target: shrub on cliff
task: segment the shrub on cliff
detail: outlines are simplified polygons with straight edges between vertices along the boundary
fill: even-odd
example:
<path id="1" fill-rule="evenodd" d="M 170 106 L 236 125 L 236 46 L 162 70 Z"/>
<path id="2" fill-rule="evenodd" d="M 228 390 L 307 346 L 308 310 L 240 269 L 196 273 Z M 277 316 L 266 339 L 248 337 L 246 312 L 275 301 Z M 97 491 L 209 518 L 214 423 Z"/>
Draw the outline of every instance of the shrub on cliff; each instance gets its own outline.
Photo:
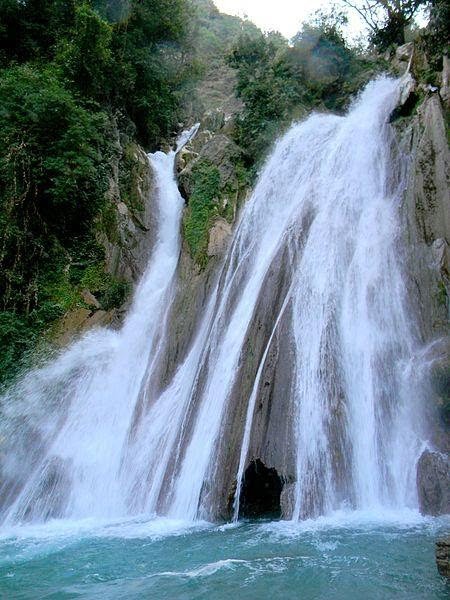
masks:
<path id="1" fill-rule="evenodd" d="M 347 19 L 342 13 L 330 14 L 318 11 L 310 22 L 306 23 L 290 44 L 277 33 L 262 34 L 258 37 L 243 35 L 228 57 L 228 62 L 236 71 L 238 80 L 236 93 L 244 102 L 245 108 L 237 123 L 237 142 L 248 151 L 249 162 L 259 161 L 278 133 L 292 121 L 315 107 L 328 108 L 334 110 L 342 108 L 355 88 L 349 82 L 356 79 L 358 74 L 368 67 L 367 62 L 350 47 L 343 36 L 342 27 Z"/>
<path id="2" fill-rule="evenodd" d="M 184 78 L 189 75 L 189 58 L 183 58 L 189 3 L 184 0 L 32 0 L 0 0 L 0 270 L 0 339 L 6 345 L 5 360 L 0 366 L 0 381 L 10 376 L 23 356 L 56 318 L 82 301 L 79 293 L 86 270 L 103 268 L 104 250 L 97 242 L 97 232 L 102 216 L 112 211 L 105 198 L 111 175 L 111 159 L 117 149 L 112 148 L 112 122 L 151 147 L 168 135 L 178 119 L 178 101 Z M 124 284 L 105 275 L 95 290 L 104 309 L 122 302 L 127 291 Z"/>

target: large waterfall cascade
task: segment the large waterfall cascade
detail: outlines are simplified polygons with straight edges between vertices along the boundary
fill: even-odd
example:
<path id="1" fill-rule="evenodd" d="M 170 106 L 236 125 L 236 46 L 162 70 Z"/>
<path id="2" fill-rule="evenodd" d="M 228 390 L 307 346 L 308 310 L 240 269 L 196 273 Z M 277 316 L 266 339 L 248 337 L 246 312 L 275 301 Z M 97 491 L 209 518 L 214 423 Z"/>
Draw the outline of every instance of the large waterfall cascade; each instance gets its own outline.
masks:
<path id="1" fill-rule="evenodd" d="M 119 332 L 103 329 L 88 333 L 47 366 L 27 375 L 2 398 L 2 451 L 0 455 L 2 519 L 7 524 L 58 518 L 107 518 L 162 514 L 184 519 L 213 518 L 216 514 L 214 487 L 219 460 L 228 460 L 218 444 L 237 397 L 242 409 L 238 446 L 226 466 L 234 496 L 234 518 L 238 518 L 243 483 L 249 462 L 259 394 L 268 355 L 283 322 L 292 351 L 288 368 L 292 380 L 282 408 L 292 421 L 290 438 L 283 441 L 292 453 L 295 469 L 285 501 L 284 516 L 297 520 L 342 508 L 361 509 L 416 507 L 415 467 L 423 445 L 420 386 L 414 384 L 420 347 L 406 292 L 399 208 L 404 186 L 404 164 L 393 148 L 394 140 L 388 120 L 400 94 L 398 81 L 382 77 L 368 86 L 345 117 L 319 113 L 292 127 L 276 145 L 239 220 L 230 247 L 186 357 L 162 393 L 153 382 L 165 352 L 180 249 L 180 225 L 183 203 L 174 178 L 175 151 L 150 155 L 158 190 L 158 236 L 124 325 Z M 266 294 L 267 274 L 284 252 L 284 290 L 275 314 L 267 315 L 270 325 L 248 395 L 237 396 L 234 390 L 240 369 L 245 369 L 247 337 L 262 295 Z M 194 129 L 179 140 L 178 149 L 195 133 Z"/>

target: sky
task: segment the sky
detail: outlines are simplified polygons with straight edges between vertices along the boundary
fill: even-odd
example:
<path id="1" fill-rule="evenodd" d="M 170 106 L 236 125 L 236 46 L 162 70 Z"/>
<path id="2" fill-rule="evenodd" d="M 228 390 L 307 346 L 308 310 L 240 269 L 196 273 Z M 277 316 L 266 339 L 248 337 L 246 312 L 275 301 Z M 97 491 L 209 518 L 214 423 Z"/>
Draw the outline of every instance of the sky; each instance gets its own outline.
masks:
<path id="1" fill-rule="evenodd" d="M 236 15 L 242 17 L 245 15 L 259 27 L 263 30 L 279 30 L 286 38 L 291 38 L 300 28 L 301 23 L 312 13 L 317 9 L 321 7 L 326 8 L 331 3 L 323 0 L 214 0 L 217 7 L 224 13 Z M 351 25 L 351 29 L 355 31 L 361 28 L 358 17 L 352 19 Z"/>

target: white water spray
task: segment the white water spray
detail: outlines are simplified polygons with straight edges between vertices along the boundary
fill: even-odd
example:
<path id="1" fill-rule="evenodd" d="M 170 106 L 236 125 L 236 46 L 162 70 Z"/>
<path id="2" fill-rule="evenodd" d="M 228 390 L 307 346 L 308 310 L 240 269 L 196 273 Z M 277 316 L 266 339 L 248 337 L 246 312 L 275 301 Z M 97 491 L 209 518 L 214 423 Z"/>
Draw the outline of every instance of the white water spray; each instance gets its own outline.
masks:
<path id="1" fill-rule="evenodd" d="M 217 470 L 230 468 L 219 448 L 222 428 L 239 401 L 245 416 L 238 448 L 229 447 L 229 456 L 237 456 L 236 470 L 229 473 L 230 483 L 235 479 L 234 518 L 239 516 L 242 486 L 249 461 L 258 395 L 267 356 L 281 324 L 288 317 L 294 385 L 284 404 L 293 417 L 293 437 L 284 443 L 295 448 L 295 483 L 285 515 L 297 520 L 346 507 L 361 509 L 415 507 L 414 466 L 421 448 L 419 400 L 409 412 L 403 379 L 419 351 L 405 299 L 398 211 L 402 190 L 401 164 L 392 162 L 392 137 L 388 120 L 398 98 L 398 81 L 381 79 L 369 85 L 347 116 L 315 115 L 290 130 L 276 146 L 242 214 L 222 270 L 185 359 L 164 391 L 155 398 L 150 384 L 165 351 L 176 270 L 180 248 L 179 231 L 183 204 L 173 174 L 175 152 L 150 157 L 158 182 L 158 240 L 123 329 L 119 333 L 103 330 L 88 334 L 52 364 L 21 383 L 32 399 L 21 412 L 39 416 L 29 421 L 43 439 L 35 458 L 21 467 L 14 458 L 4 461 L 3 470 L 11 481 L 19 471 L 23 484 L 3 516 L 8 523 L 57 517 L 115 517 L 157 513 L 188 520 L 215 517 L 214 494 Z M 233 394 L 238 375 L 247 366 L 246 343 L 271 267 L 284 248 L 290 256 L 283 277 L 288 283 L 277 314 L 267 316 L 271 324 L 248 397 Z M 38 404 L 58 407 L 53 416 L 41 415 Z M 399 451 L 406 439 L 409 451 Z"/>

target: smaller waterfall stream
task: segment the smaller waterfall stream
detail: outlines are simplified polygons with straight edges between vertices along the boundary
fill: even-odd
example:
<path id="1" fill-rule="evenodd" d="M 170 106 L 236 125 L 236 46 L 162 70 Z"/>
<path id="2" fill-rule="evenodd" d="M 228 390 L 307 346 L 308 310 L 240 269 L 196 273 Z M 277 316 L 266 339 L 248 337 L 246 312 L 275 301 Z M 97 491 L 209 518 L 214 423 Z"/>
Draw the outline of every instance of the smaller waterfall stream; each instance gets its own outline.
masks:
<path id="1" fill-rule="evenodd" d="M 63 515 L 78 518 L 93 516 L 105 518 L 128 514 L 129 510 L 123 491 L 121 468 L 130 428 L 146 375 L 155 369 L 166 333 L 167 318 L 172 299 L 174 278 L 180 253 L 180 224 L 184 202 L 178 190 L 174 175 L 175 155 L 197 131 L 197 125 L 179 137 L 176 149 L 166 154 L 159 152 L 148 156 L 156 178 L 157 195 L 156 217 L 158 224 L 157 237 L 149 264 L 135 293 L 133 303 L 123 327 L 119 332 L 102 329 L 86 335 L 47 367 L 26 377 L 12 393 L 12 398 L 3 398 L 2 406 L 8 414 L 7 423 L 20 423 L 19 434 L 23 434 L 23 419 L 29 420 L 31 430 L 49 438 L 47 448 L 29 446 L 23 466 L 6 462 L 3 466 L 3 474 L 17 480 L 22 470 L 29 469 L 25 486 L 5 515 L 6 522 L 41 519 Z M 61 414 L 51 426 L 46 412 L 53 410 Z M 8 457 L 14 458 L 17 447 L 14 442 Z M 19 399 L 28 395 L 28 402 L 24 408 Z M 15 442 L 14 430 L 5 433 Z M 54 402 L 52 407 L 47 394 L 50 389 Z M 19 414 L 25 408 L 28 414 Z"/>

